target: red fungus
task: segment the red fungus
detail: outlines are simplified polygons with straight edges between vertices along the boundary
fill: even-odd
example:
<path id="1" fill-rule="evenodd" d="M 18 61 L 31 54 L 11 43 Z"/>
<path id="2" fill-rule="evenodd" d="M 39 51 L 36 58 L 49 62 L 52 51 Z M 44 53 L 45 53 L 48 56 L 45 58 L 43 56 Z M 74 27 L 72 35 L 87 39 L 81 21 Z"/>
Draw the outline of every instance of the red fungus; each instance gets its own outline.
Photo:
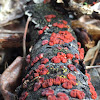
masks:
<path id="1" fill-rule="evenodd" d="M 72 86 L 72 82 L 68 81 L 62 84 L 63 89 L 64 88 L 66 89 L 70 89 L 74 86 Z"/>
<path id="2" fill-rule="evenodd" d="M 84 99 L 85 97 L 85 93 L 82 91 L 75 89 L 73 89 L 72 91 L 71 89 L 70 96 L 76 98 L 77 97 L 79 99 Z"/>
<path id="3" fill-rule="evenodd" d="M 72 60 L 73 56 L 73 54 L 69 53 L 67 54 L 66 55 L 67 59 L 68 59 Z"/>
<path id="4" fill-rule="evenodd" d="M 39 57 L 37 58 L 42 59 L 44 54 L 42 53 L 37 56 Z"/>
<path id="5" fill-rule="evenodd" d="M 41 60 L 41 64 L 45 64 L 50 61 L 49 60 L 48 58 L 42 58 Z"/>
<path id="6" fill-rule="evenodd" d="M 50 88 L 45 88 L 47 89 L 43 89 L 42 94 L 42 96 L 46 96 L 53 95 L 54 94 L 54 90 L 53 90 Z"/>
<path id="7" fill-rule="evenodd" d="M 45 66 L 46 65 L 42 64 L 38 66 L 38 69 L 40 70 L 44 68 Z M 41 71 L 39 71 L 39 72 L 40 72 Z"/>
<path id="8" fill-rule="evenodd" d="M 27 90 L 26 92 L 22 93 L 20 98 L 18 99 L 21 100 L 25 100 L 27 98 L 28 94 Z"/>
<path id="9" fill-rule="evenodd" d="M 80 58 L 78 54 L 75 54 L 75 58 L 78 59 Z"/>
<path id="10" fill-rule="evenodd" d="M 47 22 L 51 22 L 51 19 L 56 17 L 56 16 L 52 14 L 50 15 L 46 15 L 45 17 L 47 21 Z"/>
<path id="11" fill-rule="evenodd" d="M 47 68 L 43 68 L 40 72 L 40 75 L 46 75 L 48 73 L 48 69 Z"/>
<path id="12" fill-rule="evenodd" d="M 36 91 L 41 87 L 41 83 L 37 82 L 36 82 L 34 86 L 34 91 Z"/>
<path id="13" fill-rule="evenodd" d="M 67 76 L 69 80 L 74 80 L 72 79 L 76 80 L 76 76 L 75 76 L 70 73 L 68 73 Z"/>
<path id="14" fill-rule="evenodd" d="M 70 32 L 66 31 L 59 31 L 59 33 L 57 34 L 53 32 L 50 38 L 49 45 L 53 46 L 55 44 L 62 44 L 72 42 L 74 39 L 75 41 L 75 39 Z M 54 23 L 53 26 L 56 26 L 57 24 L 58 23 Z M 61 26 L 60 25 L 60 27 L 61 27 Z"/>
<path id="15" fill-rule="evenodd" d="M 78 65 L 79 64 L 79 60 L 74 60 L 74 63 L 75 61 Z"/>
<path id="16" fill-rule="evenodd" d="M 36 57 L 34 58 L 32 63 L 36 63 L 39 59 L 40 58 Z"/>
<path id="17" fill-rule="evenodd" d="M 74 65 L 70 64 L 67 66 L 71 71 L 76 71 L 76 67 Z"/>
<path id="18" fill-rule="evenodd" d="M 34 77 L 36 77 L 40 75 L 38 73 L 34 73 Z"/>
<path id="19" fill-rule="evenodd" d="M 42 84 L 43 89 L 44 88 L 47 88 L 48 87 L 48 83 L 46 79 Z"/>
<path id="20" fill-rule="evenodd" d="M 69 98 L 65 93 L 61 92 L 59 92 L 58 94 L 57 92 L 58 99 L 56 100 L 69 100 Z"/>
<path id="21" fill-rule="evenodd" d="M 47 99 L 48 100 L 58 100 L 55 95 L 49 95 Z"/>
<path id="22" fill-rule="evenodd" d="M 54 63 L 60 63 L 61 61 L 59 57 L 55 56 L 50 60 Z"/>
<path id="23" fill-rule="evenodd" d="M 38 33 L 39 35 L 43 34 L 43 30 L 39 30 Z"/>
<path id="24" fill-rule="evenodd" d="M 57 78 L 53 80 L 54 85 L 60 85 L 61 84 L 60 77 L 55 77 Z"/>

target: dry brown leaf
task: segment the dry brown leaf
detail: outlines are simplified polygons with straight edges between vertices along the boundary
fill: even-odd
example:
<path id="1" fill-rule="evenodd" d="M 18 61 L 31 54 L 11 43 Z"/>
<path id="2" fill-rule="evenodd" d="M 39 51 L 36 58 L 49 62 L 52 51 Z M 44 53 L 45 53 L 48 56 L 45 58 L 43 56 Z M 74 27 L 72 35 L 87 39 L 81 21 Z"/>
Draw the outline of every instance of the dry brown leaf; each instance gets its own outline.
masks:
<path id="1" fill-rule="evenodd" d="M 86 62 L 90 60 L 94 57 L 96 50 L 100 50 L 100 40 L 99 40 L 96 46 L 95 46 L 87 51 L 86 55 L 84 59 L 84 62 Z"/>

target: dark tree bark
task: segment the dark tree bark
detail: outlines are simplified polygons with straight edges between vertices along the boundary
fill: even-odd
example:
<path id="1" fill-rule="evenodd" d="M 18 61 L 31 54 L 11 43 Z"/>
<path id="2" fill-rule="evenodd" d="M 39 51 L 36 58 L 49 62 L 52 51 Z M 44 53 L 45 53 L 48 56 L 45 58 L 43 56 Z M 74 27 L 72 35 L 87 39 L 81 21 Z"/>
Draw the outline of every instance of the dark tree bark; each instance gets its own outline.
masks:
<path id="1" fill-rule="evenodd" d="M 32 15 L 32 22 L 30 25 L 30 31 L 33 47 L 29 57 L 29 54 L 28 56 L 28 60 L 27 58 L 28 62 L 30 57 L 31 59 L 26 68 L 25 66 L 25 73 L 23 78 L 22 83 L 17 90 L 19 89 L 19 96 L 20 100 L 24 100 L 26 97 L 26 100 L 47 100 L 47 97 L 48 99 L 49 100 L 59 100 L 58 98 L 64 98 L 60 100 L 68 100 L 68 99 L 63 99 L 65 98 L 64 96 L 62 97 L 57 96 L 59 92 L 65 93 L 68 97 L 69 99 L 70 100 L 75 100 L 79 99 L 83 96 L 83 98 L 86 100 L 92 100 L 90 91 L 89 90 L 89 86 L 87 81 L 88 79 L 86 75 L 85 74 L 85 70 L 83 62 L 80 60 L 84 59 L 80 57 L 81 56 L 79 50 L 76 37 L 73 31 L 70 26 L 69 19 L 67 16 L 68 15 L 62 15 L 53 9 L 50 5 L 46 4 L 47 5 L 39 4 L 33 4 L 35 5 L 31 5 L 26 8 L 27 15 L 33 14 Z M 66 31 L 66 30 L 70 32 L 72 35 L 72 36 L 68 38 L 68 40 L 73 37 L 76 39 L 74 40 L 69 41 L 71 42 L 65 43 L 66 42 L 60 43 L 60 42 L 51 46 L 50 43 L 51 34 L 54 32 L 54 33 L 59 34 L 59 31 Z M 62 23 L 61 20 L 65 20 L 68 22 L 69 26 L 68 27 L 70 28 L 61 28 L 55 27 L 54 28 L 53 23 Z M 76 96 L 74 99 L 70 94 L 73 89 L 76 89 L 84 92 L 81 96 L 81 94 L 79 91 L 79 96 Z M 51 22 L 47 22 L 44 16 L 52 14 L 56 15 L 56 17 L 51 19 Z M 65 55 L 69 54 L 74 56 L 71 58 L 67 56 L 65 57 L 55 59 L 52 58 L 57 57 L 58 52 L 60 52 L 60 55 L 65 54 Z M 72 89 L 70 86 L 70 88 L 68 87 L 64 88 L 64 83 L 59 79 L 63 79 L 61 78 L 67 79 L 66 83 L 66 86 L 68 85 L 67 83 L 70 83 L 69 85 L 72 85 Z M 76 81 L 74 78 L 74 83 L 72 83 L 71 84 L 71 79 L 68 78 L 69 73 L 75 76 L 76 77 Z M 46 26 L 50 27 L 45 29 L 43 33 L 44 34 L 38 35 L 39 30 L 41 30 Z M 41 65 L 41 63 L 45 65 L 45 66 L 46 67 L 38 69 L 40 68 L 37 66 Z M 49 78 L 51 78 L 53 79 L 53 83 L 49 84 L 50 82 Z M 43 43 L 47 43 L 42 41 L 44 40 L 48 40 L 47 44 L 43 45 Z M 67 61 L 66 63 L 62 60 L 60 60 L 64 58 L 68 60 Z M 73 67 L 68 67 L 69 64 L 73 64 L 75 66 Z M 79 54 L 79 58 L 75 57 L 75 54 Z M 50 98 L 54 97 L 56 96 L 56 99 L 50 99 Z M 75 62 L 76 59 L 79 63 L 79 64 Z M 50 92 L 52 97 L 50 97 L 50 94 L 47 93 Z M 43 55 L 40 56 L 38 55 L 42 53 Z M 61 77 L 59 78 L 57 80 L 57 77 Z M 43 93 L 43 89 L 44 91 L 46 93 Z M 54 91 L 54 93 L 53 95 L 52 91 Z M 85 92 L 85 98 L 83 95 L 84 95 Z M 55 78 L 56 79 L 55 82 L 54 81 Z M 50 90 L 49 90 L 51 88 L 51 93 Z M 43 58 L 48 58 L 46 59 Z M 34 59 L 35 57 L 35 61 Z M 48 95 L 49 95 L 48 97 L 47 96 Z"/>

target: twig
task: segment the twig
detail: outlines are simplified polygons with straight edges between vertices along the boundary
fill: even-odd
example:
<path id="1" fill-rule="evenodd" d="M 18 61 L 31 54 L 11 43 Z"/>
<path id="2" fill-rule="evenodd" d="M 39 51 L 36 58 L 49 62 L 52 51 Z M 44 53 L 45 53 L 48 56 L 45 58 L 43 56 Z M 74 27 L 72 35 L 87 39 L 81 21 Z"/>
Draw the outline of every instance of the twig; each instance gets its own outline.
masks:
<path id="1" fill-rule="evenodd" d="M 24 33 L 23 38 L 23 57 L 27 56 L 26 55 L 26 38 L 28 27 L 29 23 L 31 19 L 31 17 L 28 17 L 26 24 Z"/>
<path id="2" fill-rule="evenodd" d="M 99 68 L 100 66 L 100 65 L 95 65 L 97 66 L 86 66 L 86 69 L 97 68 Z"/>
<path id="3" fill-rule="evenodd" d="M 99 50 L 98 48 L 95 53 L 94 57 L 91 62 L 90 66 L 92 66 L 93 65 L 96 58 L 98 54 Z"/>

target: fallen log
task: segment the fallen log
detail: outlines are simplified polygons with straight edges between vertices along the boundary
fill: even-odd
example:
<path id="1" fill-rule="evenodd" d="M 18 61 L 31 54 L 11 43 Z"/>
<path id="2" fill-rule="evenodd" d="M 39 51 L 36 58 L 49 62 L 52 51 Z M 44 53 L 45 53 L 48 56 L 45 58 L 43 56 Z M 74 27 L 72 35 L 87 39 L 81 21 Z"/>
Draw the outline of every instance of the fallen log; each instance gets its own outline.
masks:
<path id="1" fill-rule="evenodd" d="M 26 70 L 22 80 L 22 84 L 16 89 L 18 92 L 19 100 L 67 100 L 71 100 L 76 99 L 74 100 L 81 99 L 89 100 L 96 99 L 97 95 L 93 86 L 91 82 L 89 81 L 91 80 L 89 74 L 85 71 L 85 67 L 82 60 L 83 60 L 84 56 L 84 51 L 82 47 L 81 49 L 81 44 L 77 42 L 76 36 L 70 26 L 69 22 L 70 20 L 65 16 L 67 15 L 62 15 L 60 14 L 51 7 L 51 5 L 47 4 L 34 4 L 27 7 L 26 8 L 26 15 L 32 17 L 32 22 L 30 26 L 30 30 L 31 38 L 33 42 L 33 47 L 31 52 L 27 57 L 28 66 L 24 68 Z"/>

